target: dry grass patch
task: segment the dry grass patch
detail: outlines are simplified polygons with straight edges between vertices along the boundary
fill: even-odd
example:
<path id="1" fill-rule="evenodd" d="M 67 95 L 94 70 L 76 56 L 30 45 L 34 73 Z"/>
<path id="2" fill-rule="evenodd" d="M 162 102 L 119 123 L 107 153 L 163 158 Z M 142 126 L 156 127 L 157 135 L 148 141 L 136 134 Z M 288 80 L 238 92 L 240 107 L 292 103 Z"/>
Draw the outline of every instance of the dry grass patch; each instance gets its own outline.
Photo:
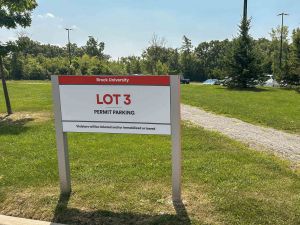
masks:
<path id="1" fill-rule="evenodd" d="M 29 188 L 21 190 L 9 190 L 7 193 L 6 198 L 0 206 L 0 214 L 25 218 L 50 221 L 53 216 L 55 206 L 59 199 L 59 189 L 55 187 L 51 187 L 45 188 Z"/>
<path id="2" fill-rule="evenodd" d="M 199 186 L 198 184 L 187 184 L 189 185 L 184 188 L 183 195 L 184 203 L 186 206 L 188 214 L 192 219 L 193 217 L 196 221 L 200 221 L 204 224 L 210 224 L 219 225 L 223 224 L 221 217 L 216 210 L 212 201 L 208 196 L 204 190 L 208 189 L 203 186 Z"/>
<path id="3" fill-rule="evenodd" d="M 53 113 L 48 111 L 41 111 L 37 112 L 16 112 L 9 116 L 6 114 L 1 113 L 0 116 L 0 121 L 10 123 L 17 123 L 23 121 L 32 121 L 40 123 L 41 122 L 45 122 L 52 119 L 53 117 Z"/>
<path id="4" fill-rule="evenodd" d="M 107 189 L 112 189 L 108 184 L 101 187 L 87 184 L 74 186 L 71 196 L 59 197 L 59 187 L 28 188 L 23 190 L 9 190 L 4 201 L 0 206 L 0 213 L 11 216 L 72 224 L 174 224 L 212 224 L 222 224 L 218 218 L 211 201 L 203 191 L 201 187 L 197 185 L 190 185 L 184 188 L 183 203 L 175 207 L 172 202 L 169 188 L 162 184 L 146 183 L 135 187 L 131 184 L 130 190 L 126 187 L 118 191 L 118 187 L 114 187 L 109 195 Z"/>

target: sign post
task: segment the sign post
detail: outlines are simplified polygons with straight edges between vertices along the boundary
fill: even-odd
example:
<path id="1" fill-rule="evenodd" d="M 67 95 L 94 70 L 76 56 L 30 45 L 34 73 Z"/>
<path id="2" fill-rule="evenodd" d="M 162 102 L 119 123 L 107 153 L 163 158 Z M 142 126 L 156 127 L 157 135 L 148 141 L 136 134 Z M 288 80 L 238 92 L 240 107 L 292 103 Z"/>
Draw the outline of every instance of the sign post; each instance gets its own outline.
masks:
<path id="1" fill-rule="evenodd" d="M 172 198 L 173 202 L 177 202 L 181 201 L 181 171 L 182 167 L 181 162 L 182 162 L 181 149 L 181 120 L 180 113 L 181 115 L 180 108 L 180 80 L 179 76 L 171 76 L 171 123 L 172 154 Z"/>
<path id="2" fill-rule="evenodd" d="M 58 154 L 58 162 L 61 192 L 66 195 L 71 192 L 70 168 L 68 154 L 67 132 L 119 133 L 138 134 L 172 135 L 172 198 L 174 202 L 181 200 L 181 154 L 180 109 L 180 76 L 172 76 L 51 76 L 53 93 L 57 148 Z"/>
<path id="3" fill-rule="evenodd" d="M 71 188 L 70 169 L 68 151 L 67 133 L 63 132 L 62 122 L 61 109 L 60 98 L 60 94 L 58 80 L 58 76 L 51 76 L 52 84 L 52 88 L 54 103 L 54 113 L 55 119 L 56 137 L 57 149 L 58 161 L 58 165 L 60 181 L 60 185 L 61 191 L 63 194 L 67 194 L 71 192 Z"/>

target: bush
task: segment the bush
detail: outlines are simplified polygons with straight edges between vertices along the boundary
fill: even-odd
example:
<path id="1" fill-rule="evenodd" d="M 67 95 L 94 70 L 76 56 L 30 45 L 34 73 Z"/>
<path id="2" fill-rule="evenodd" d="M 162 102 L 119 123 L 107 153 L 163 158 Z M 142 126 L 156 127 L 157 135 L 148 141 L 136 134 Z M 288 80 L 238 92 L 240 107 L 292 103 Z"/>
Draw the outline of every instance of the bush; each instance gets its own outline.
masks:
<path id="1" fill-rule="evenodd" d="M 42 80 L 47 79 L 48 76 L 47 73 L 46 69 L 41 66 L 37 61 L 35 58 L 28 58 L 24 66 L 24 79 L 38 80 Z"/>

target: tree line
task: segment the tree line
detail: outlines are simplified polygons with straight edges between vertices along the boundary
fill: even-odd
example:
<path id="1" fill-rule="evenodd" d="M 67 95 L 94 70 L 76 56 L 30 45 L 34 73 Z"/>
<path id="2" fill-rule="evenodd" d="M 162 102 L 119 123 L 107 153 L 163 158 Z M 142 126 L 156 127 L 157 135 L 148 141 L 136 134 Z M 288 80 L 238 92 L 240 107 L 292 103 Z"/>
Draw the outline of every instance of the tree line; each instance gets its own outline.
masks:
<path id="1" fill-rule="evenodd" d="M 271 40 L 264 38 L 254 40 L 249 33 L 251 20 L 247 18 L 246 10 L 244 10 L 244 16 L 239 27 L 239 35 L 232 40 L 226 39 L 222 41 L 216 40 L 208 42 L 203 42 L 194 47 L 190 39 L 184 35 L 181 48 L 175 48 L 166 47 L 166 40 L 154 35 L 148 47 L 142 52 L 141 56 L 133 56 L 123 57 L 117 60 L 111 60 L 109 55 L 104 54 L 105 43 L 97 40 L 90 36 L 85 46 L 80 47 L 75 44 L 69 44 L 63 47 L 39 43 L 22 34 L 15 42 L 0 43 L 0 74 L 8 115 L 12 114 L 6 79 L 33 79 L 40 80 L 49 79 L 52 74 L 94 75 L 157 74 L 180 74 L 193 81 L 202 81 L 208 78 L 224 79 L 224 84 L 230 88 L 246 88 L 253 87 L 267 79 L 265 74 L 272 74 L 283 85 L 296 86 L 300 92 L 300 28 L 292 30 L 292 41 L 289 41 L 288 27 L 272 29 L 271 34 Z M 20 0 L 16 1 L 2 0 L 0 6 L 0 28 L 14 29 L 18 26 L 27 27 L 31 25 L 31 13 L 38 5 L 36 0 Z M 279 43 L 282 47 L 280 52 Z"/>
<path id="2" fill-rule="evenodd" d="M 8 79 L 29 79 L 40 80 L 49 79 L 52 74 L 96 75 L 157 74 L 181 74 L 193 81 L 203 81 L 209 78 L 223 79 L 227 77 L 232 67 L 231 63 L 232 53 L 236 49 L 238 45 L 245 45 L 245 43 L 239 43 L 239 37 L 232 40 L 215 40 L 207 42 L 203 42 L 194 47 L 191 41 L 188 37 L 184 36 L 182 40 L 182 46 L 179 48 L 171 48 L 166 46 L 166 42 L 164 38 L 160 38 L 156 35 L 153 36 L 148 47 L 144 50 L 140 56 L 134 56 L 122 57 L 116 60 L 110 59 L 110 56 L 104 53 L 105 47 L 105 43 L 101 42 L 90 36 L 85 45 L 80 47 L 75 44 L 70 44 L 72 59 L 72 63 L 70 67 L 68 56 L 68 45 L 63 47 L 47 44 L 43 44 L 32 40 L 28 37 L 23 35 L 11 44 L 16 46 L 17 51 L 13 51 L 4 58 L 4 73 Z M 252 74 L 254 69 L 260 74 L 274 74 L 277 80 L 288 84 L 295 85 L 299 84 L 300 36 L 300 28 L 294 29 L 290 41 L 288 33 L 288 27 L 284 27 L 283 38 L 283 55 L 282 68 L 279 68 L 280 36 L 281 29 L 278 27 L 270 32 L 270 40 L 266 38 L 262 38 L 255 40 L 249 36 L 248 40 L 251 44 L 252 51 L 257 62 L 249 68 Z"/>

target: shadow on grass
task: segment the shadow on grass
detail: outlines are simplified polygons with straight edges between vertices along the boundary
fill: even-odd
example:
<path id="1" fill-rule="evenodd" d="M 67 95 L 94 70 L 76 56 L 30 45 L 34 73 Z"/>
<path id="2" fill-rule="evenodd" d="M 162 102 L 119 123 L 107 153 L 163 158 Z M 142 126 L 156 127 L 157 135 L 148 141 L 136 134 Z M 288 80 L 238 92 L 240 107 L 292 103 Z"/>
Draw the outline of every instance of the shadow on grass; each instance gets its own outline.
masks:
<path id="1" fill-rule="evenodd" d="M 130 225 L 137 224 L 155 224 L 190 225 L 191 223 L 184 205 L 182 202 L 176 203 L 173 204 L 176 211 L 176 215 L 167 214 L 159 215 L 155 215 L 139 214 L 127 212 L 115 212 L 103 210 L 89 211 L 85 211 L 74 208 L 68 208 L 68 203 L 71 195 L 61 195 L 55 209 L 54 216 L 52 222 L 60 223 L 86 225 L 91 224 L 95 225 L 114 224 Z"/>
<path id="2" fill-rule="evenodd" d="M 5 117 L 0 117 L 0 134 L 3 135 L 8 134 L 17 135 L 21 133 L 25 132 L 30 128 L 25 126 L 28 122 L 35 120 L 31 118 L 26 118 L 15 120 L 11 119 L 7 116 L 3 116 Z"/>
<path id="3" fill-rule="evenodd" d="M 256 88 L 229 88 L 222 86 L 223 87 L 218 86 L 217 89 L 220 89 L 229 91 L 233 91 L 233 92 L 235 91 L 242 92 L 240 91 L 245 92 L 270 92 L 275 91 L 270 88 L 266 89 L 268 88 L 254 87 Z"/>

